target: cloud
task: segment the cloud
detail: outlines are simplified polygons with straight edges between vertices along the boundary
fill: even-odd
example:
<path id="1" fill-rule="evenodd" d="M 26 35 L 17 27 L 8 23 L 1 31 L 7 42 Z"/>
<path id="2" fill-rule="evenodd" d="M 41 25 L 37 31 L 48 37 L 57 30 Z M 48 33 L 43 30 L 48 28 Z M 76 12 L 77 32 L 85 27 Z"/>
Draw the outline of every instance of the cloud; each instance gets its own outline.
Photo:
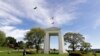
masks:
<path id="1" fill-rule="evenodd" d="M 54 22 L 55 22 L 54 26 L 60 26 L 66 23 L 72 22 L 76 17 L 78 13 L 76 13 L 76 9 L 79 8 L 76 6 L 82 3 L 84 3 L 87 1 L 85 0 L 73 0 L 68 3 L 67 2 L 63 4 L 64 5 L 57 3 L 60 4 L 54 7 L 56 8 L 52 7 L 51 9 L 48 5 L 51 5 L 47 2 L 45 2 L 49 0 L 18 0 L 20 1 L 16 0 L 12 1 L 13 0 L 1 0 L 0 3 L 0 10 L 2 13 L 0 14 L 2 18 L 0 18 L 1 21 L 2 19 L 2 22 L 0 24 L 3 25 L 10 25 L 10 24 L 15 22 L 15 24 L 18 23 L 22 23 L 21 18 L 17 18 L 20 17 L 22 17 L 26 18 L 30 20 L 31 19 L 36 22 L 43 26 L 52 26 L 51 22 L 52 23 L 51 17 L 55 16 L 54 17 Z M 37 7 L 37 9 L 35 10 L 32 8 Z M 4 21 L 7 21 L 5 24 Z M 54 2 L 56 2 L 55 0 Z M 18 17 L 16 17 L 17 15 Z"/>
<path id="2" fill-rule="evenodd" d="M 94 23 L 94 29 L 95 29 L 100 26 L 100 19 L 96 19 Z"/>
<path id="3" fill-rule="evenodd" d="M 24 39 L 26 32 L 29 30 L 17 29 L 16 27 L 10 26 L 2 26 L 4 27 L 0 27 L 0 30 L 4 31 L 6 34 L 6 36 L 11 36 L 17 39 L 17 41 L 23 40 L 23 37 Z"/>
<path id="4" fill-rule="evenodd" d="M 49 0 L 0 0 L 0 29 L 4 31 L 7 35 L 8 36 L 13 36 L 18 39 L 22 38 L 24 37 L 24 33 L 28 31 L 27 30 L 19 29 L 15 27 L 15 25 L 23 23 L 23 21 L 27 19 L 29 20 L 33 20 L 33 22 L 36 22 L 42 26 L 48 27 L 53 25 L 51 24 L 52 22 L 53 21 L 55 22 L 54 26 L 62 26 L 63 24 L 67 24 L 71 22 L 76 19 L 76 18 L 78 14 L 76 10 L 79 8 L 76 6 L 82 3 L 84 3 L 87 1 L 85 0 L 72 0 L 68 3 L 66 2 L 63 4 L 57 3 L 57 6 L 51 7 L 48 5 L 52 5 L 48 3 L 50 2 L 46 2 Z M 38 8 L 34 10 L 33 8 L 36 7 Z M 54 17 L 54 19 L 52 20 L 51 18 Z M 55 0 L 54 2 L 56 2 Z"/>
<path id="5" fill-rule="evenodd" d="M 23 22 L 17 17 L 17 15 L 21 15 L 20 11 L 19 11 L 11 5 L 8 3 L 4 2 L 1 0 L 0 1 L 0 26 L 5 25 L 13 25 L 18 24 Z"/>

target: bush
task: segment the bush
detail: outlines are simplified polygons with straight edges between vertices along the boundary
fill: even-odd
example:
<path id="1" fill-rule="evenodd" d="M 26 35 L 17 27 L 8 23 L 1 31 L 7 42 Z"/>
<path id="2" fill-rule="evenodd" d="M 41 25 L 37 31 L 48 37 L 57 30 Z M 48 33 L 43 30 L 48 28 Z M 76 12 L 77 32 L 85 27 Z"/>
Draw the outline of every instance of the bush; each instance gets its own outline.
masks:
<path id="1" fill-rule="evenodd" d="M 72 52 L 68 54 L 70 55 L 68 56 L 83 56 L 83 54 L 79 52 Z"/>
<path id="2" fill-rule="evenodd" d="M 87 54 L 89 52 L 83 51 L 80 52 L 83 54 Z"/>
<path id="3" fill-rule="evenodd" d="M 26 54 L 35 54 L 37 52 L 33 51 L 26 51 Z"/>
<path id="4" fill-rule="evenodd" d="M 100 51 L 95 51 L 96 53 L 100 53 Z"/>

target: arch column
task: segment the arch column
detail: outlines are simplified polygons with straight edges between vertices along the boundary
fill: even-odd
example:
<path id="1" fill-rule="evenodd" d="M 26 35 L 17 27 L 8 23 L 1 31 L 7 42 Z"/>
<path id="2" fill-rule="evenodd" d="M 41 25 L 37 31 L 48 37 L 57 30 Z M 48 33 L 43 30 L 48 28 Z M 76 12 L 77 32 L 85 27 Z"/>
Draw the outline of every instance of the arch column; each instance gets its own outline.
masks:
<path id="1" fill-rule="evenodd" d="M 59 41 L 59 54 L 63 54 L 64 52 L 64 41 L 63 36 L 62 38 L 60 31 L 58 36 L 59 38 L 58 37 Z"/>
<path id="2" fill-rule="evenodd" d="M 49 44 L 50 46 L 49 41 L 49 35 L 46 31 L 46 34 L 44 40 L 44 53 L 48 54 L 49 52 Z"/>

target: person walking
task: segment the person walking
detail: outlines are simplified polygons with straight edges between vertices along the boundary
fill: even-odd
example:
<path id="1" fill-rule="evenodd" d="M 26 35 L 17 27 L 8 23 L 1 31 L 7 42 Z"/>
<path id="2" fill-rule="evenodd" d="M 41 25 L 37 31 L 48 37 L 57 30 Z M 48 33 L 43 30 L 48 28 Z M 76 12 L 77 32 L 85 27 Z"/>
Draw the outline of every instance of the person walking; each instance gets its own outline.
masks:
<path id="1" fill-rule="evenodd" d="M 23 56 L 26 56 L 26 49 L 24 47 L 23 52 Z"/>

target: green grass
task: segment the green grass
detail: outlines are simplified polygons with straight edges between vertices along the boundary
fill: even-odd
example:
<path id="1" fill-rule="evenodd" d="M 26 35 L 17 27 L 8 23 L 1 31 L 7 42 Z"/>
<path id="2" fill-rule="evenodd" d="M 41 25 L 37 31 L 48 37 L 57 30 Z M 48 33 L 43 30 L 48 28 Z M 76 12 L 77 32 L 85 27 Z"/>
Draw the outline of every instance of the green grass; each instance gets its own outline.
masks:
<path id="1" fill-rule="evenodd" d="M 23 53 L 21 52 L 13 51 L 11 51 L 15 49 L 13 49 L 5 47 L 0 47 L 0 51 L 4 51 L 2 52 L 0 52 L 0 56 L 23 56 Z M 27 56 L 66 56 L 68 54 L 30 54 L 32 55 L 27 54 Z M 8 54 L 8 50 L 13 52 L 9 53 L 11 54 Z"/>
<path id="2" fill-rule="evenodd" d="M 13 50 L 13 49 L 5 47 L 0 47 L 0 51 L 12 50 Z"/>
<path id="3" fill-rule="evenodd" d="M 20 53 L 16 52 L 13 52 L 9 54 L 6 52 L 0 52 L 0 56 L 23 56 L 21 52 Z M 27 56 L 67 56 L 67 54 L 30 54 L 32 55 L 27 54 Z M 91 53 L 90 54 L 86 54 L 83 56 L 95 56 L 91 54 Z M 97 53 L 97 56 L 100 56 L 100 53 Z"/>
<path id="4" fill-rule="evenodd" d="M 87 54 L 83 55 L 85 56 L 95 56 L 91 53 Z M 96 53 L 97 56 L 100 56 L 100 53 Z"/>
<path id="5" fill-rule="evenodd" d="M 0 56 L 23 56 L 22 52 L 13 51 L 11 50 L 14 50 L 6 47 L 0 47 L 0 51 L 4 51 L 5 52 L 0 52 Z M 67 56 L 67 54 L 30 54 L 32 55 L 27 54 L 27 56 Z M 83 55 L 85 56 L 93 56 L 93 54 L 91 53 L 87 54 Z M 9 55 L 8 53 L 8 49 L 10 51 L 12 51 Z M 100 53 L 97 53 L 97 56 L 100 56 Z"/>
<path id="6" fill-rule="evenodd" d="M 100 56 L 100 53 L 97 53 L 97 56 Z"/>
<path id="7" fill-rule="evenodd" d="M 34 54 L 28 55 L 27 53 L 27 56 L 66 56 L 66 54 Z M 14 53 L 16 52 L 8 54 L 7 52 L 2 52 L 1 54 L 0 52 L 0 56 L 23 56 L 22 53 L 16 53 L 18 52 Z"/>
<path id="8" fill-rule="evenodd" d="M 1 51 L 0 56 L 22 56 L 21 53 L 13 53 L 9 54 L 6 52 L 2 52 Z"/>
<path id="9" fill-rule="evenodd" d="M 23 54 L 21 53 L 15 52 L 8 54 L 8 52 L 0 52 L 0 56 L 23 56 Z M 27 54 L 27 56 L 67 56 L 67 54 L 30 54 L 32 55 Z M 91 54 L 90 54 L 86 54 L 83 56 L 95 56 Z M 97 56 L 100 56 L 100 53 L 97 53 Z"/>

